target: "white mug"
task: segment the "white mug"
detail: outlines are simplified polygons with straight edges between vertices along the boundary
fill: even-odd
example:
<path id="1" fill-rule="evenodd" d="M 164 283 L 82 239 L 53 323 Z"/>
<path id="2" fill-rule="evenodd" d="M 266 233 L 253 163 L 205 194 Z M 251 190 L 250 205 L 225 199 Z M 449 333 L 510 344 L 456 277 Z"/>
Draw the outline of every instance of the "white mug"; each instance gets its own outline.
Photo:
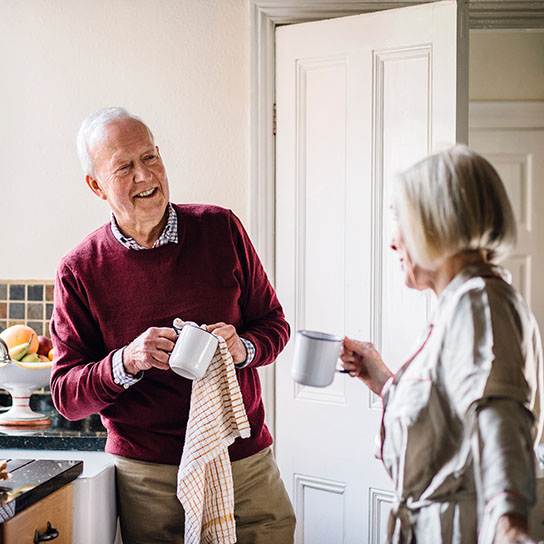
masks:
<path id="1" fill-rule="evenodd" d="M 205 374 L 212 360 L 218 345 L 218 339 L 211 333 L 197 326 L 189 324 L 185 324 L 178 337 L 169 359 L 169 363 L 172 370 L 183 377 L 193 380 L 202 378 Z"/>
<path id="2" fill-rule="evenodd" d="M 297 382 L 303 385 L 307 385 L 317 387 L 324 387 L 330 385 L 334 379 L 337 364 L 343 340 L 339 336 L 315 331 L 301 330 L 296 332 L 295 345 L 295 351 L 292 369 L 292 378 Z"/>

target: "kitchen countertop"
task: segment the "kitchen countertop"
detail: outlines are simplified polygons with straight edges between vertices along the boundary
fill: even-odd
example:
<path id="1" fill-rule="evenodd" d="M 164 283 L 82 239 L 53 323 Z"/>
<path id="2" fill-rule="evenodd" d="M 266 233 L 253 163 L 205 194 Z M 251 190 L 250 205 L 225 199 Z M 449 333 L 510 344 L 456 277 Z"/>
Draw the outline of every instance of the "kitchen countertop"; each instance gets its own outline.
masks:
<path id="1" fill-rule="evenodd" d="M 48 495 L 75 480 L 83 472 L 83 461 L 77 460 L 51 460 L 29 459 L 8 459 L 7 470 L 10 475 L 8 479 L 0 482 L 0 522 L 10 519 L 22 510 L 44 498 Z"/>
<path id="2" fill-rule="evenodd" d="M 73 529 L 72 542 L 80 544 L 114 544 L 117 527 L 117 516 L 115 478 L 114 457 L 102 451 L 82 451 L 1 449 L 0 454 L 0 459 L 33 459 L 63 461 L 70 460 L 83 461 L 83 471 L 73 482 Z"/>
<path id="3" fill-rule="evenodd" d="M 54 408 L 49 392 L 32 394 L 30 404 L 31 408 L 49 417 L 52 424 L 48 427 L 20 427 L 0 426 L 0 444 L 2 449 L 10 448 L 19 449 L 60 450 L 99 451 L 103 451 L 105 446 L 107 433 L 101 422 L 100 417 L 96 414 L 79 421 L 70 421 L 61 416 Z M 0 412 L 7 409 L 6 404 L 10 403 L 9 394 L 7 401 L 0 394 Z"/>

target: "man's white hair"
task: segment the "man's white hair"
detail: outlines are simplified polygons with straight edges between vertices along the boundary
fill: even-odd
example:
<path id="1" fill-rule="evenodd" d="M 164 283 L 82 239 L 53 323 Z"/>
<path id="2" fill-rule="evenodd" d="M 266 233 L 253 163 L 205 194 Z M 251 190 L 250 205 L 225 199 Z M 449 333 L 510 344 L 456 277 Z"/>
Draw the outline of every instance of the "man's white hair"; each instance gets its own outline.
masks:
<path id="1" fill-rule="evenodd" d="M 125 109 L 121 107 L 106 107 L 91 114 L 84 119 L 77 134 L 77 151 L 84 174 L 94 176 L 94 166 L 93 161 L 89 153 L 89 147 L 102 139 L 104 135 L 104 128 L 111 122 L 122 119 L 133 119 L 143 124 L 150 134 L 152 141 L 154 140 L 152 132 L 140 118 L 131 114 Z"/>

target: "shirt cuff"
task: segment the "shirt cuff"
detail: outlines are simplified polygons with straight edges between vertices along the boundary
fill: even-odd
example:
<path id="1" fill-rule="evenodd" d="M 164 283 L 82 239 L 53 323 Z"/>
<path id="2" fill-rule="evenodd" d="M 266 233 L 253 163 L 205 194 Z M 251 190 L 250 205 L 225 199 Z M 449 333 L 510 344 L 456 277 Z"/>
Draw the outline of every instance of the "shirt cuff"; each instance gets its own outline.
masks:
<path id="1" fill-rule="evenodd" d="M 254 359 L 256 351 L 254 344 L 250 340 L 240 337 L 240 339 L 244 344 L 246 348 L 247 355 L 246 360 L 242 362 L 234 365 L 239 369 L 248 366 Z"/>
<path id="2" fill-rule="evenodd" d="M 123 359 L 124 347 L 114 353 L 112 359 L 112 371 L 114 379 L 114 382 L 118 385 L 122 386 L 126 389 L 140 381 L 144 373 L 141 371 L 135 376 L 126 372 L 123 363 Z"/>

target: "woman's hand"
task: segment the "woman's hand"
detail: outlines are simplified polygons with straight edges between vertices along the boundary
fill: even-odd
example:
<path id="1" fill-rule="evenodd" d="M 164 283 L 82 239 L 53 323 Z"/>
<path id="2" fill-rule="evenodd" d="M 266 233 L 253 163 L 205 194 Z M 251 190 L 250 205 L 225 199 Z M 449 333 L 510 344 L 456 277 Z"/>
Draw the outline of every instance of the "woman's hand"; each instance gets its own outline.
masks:
<path id="1" fill-rule="evenodd" d="M 518 516 L 507 514 L 500 517 L 497 526 L 495 535 L 494 544 L 536 544 L 536 542 L 528 533 L 528 524 L 527 519 Z"/>
<path id="2" fill-rule="evenodd" d="M 371 342 L 363 342 L 345 337 L 340 357 L 343 363 L 344 369 L 348 371 L 351 376 L 359 378 L 375 393 L 379 395 L 388 379 L 393 375 L 384 363 L 380 355 Z"/>

